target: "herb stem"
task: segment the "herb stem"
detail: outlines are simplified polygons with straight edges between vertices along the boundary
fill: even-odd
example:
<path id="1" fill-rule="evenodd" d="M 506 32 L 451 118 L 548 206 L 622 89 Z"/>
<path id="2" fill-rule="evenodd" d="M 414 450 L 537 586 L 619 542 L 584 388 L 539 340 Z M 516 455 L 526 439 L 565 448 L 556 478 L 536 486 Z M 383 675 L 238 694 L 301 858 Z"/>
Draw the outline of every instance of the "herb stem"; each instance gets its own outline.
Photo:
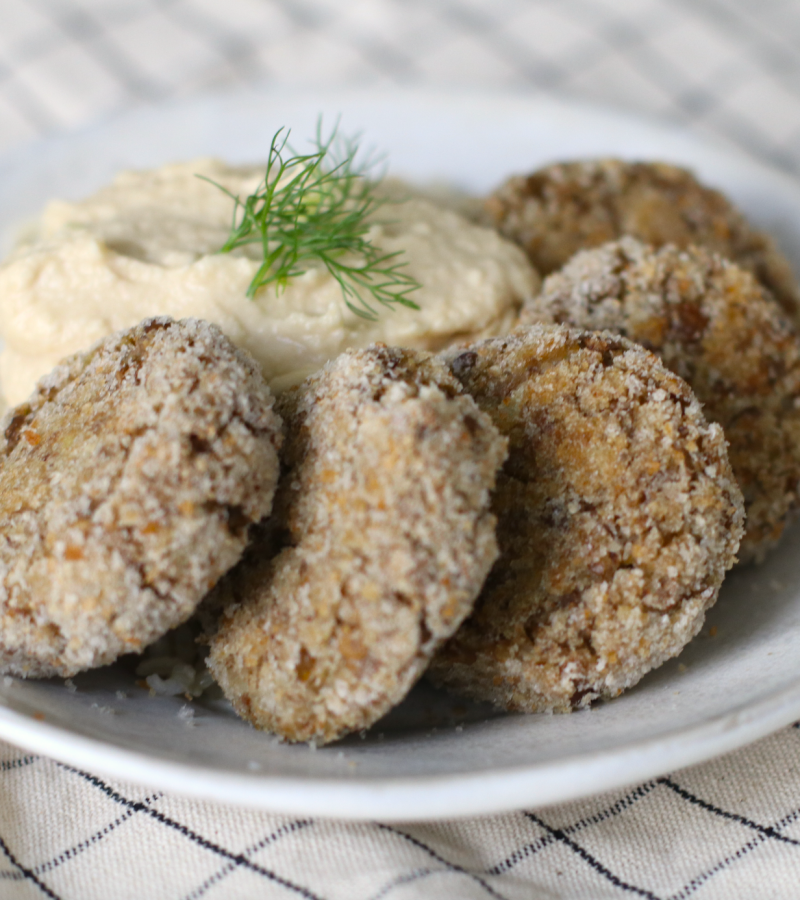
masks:
<path id="1" fill-rule="evenodd" d="M 302 274 L 313 263 L 321 264 L 339 284 L 345 304 L 356 315 L 371 320 L 377 319 L 377 312 L 370 300 L 389 308 L 396 304 L 415 309 L 420 308 L 407 296 L 421 286 L 405 270 L 402 251 L 385 252 L 368 241 L 369 220 L 385 201 L 376 197 L 367 173 L 373 164 L 356 165 L 357 140 L 339 139 L 338 126 L 323 140 L 321 120 L 317 126 L 313 153 L 296 154 L 288 148 L 289 130 L 280 128 L 272 138 L 264 177 L 252 194 L 243 199 L 205 177 L 234 201 L 231 233 L 219 252 L 226 253 L 251 244 L 261 244 L 263 260 L 247 289 L 247 296 L 253 298 L 259 290 L 271 284 L 282 291 L 290 279 Z"/>

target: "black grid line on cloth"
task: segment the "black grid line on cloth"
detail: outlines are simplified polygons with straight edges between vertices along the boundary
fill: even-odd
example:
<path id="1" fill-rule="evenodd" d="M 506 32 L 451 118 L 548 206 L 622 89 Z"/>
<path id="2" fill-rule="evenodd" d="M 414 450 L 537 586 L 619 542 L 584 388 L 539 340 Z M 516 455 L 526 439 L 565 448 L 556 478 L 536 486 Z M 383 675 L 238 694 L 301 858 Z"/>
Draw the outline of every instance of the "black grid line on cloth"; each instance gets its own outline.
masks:
<path id="1" fill-rule="evenodd" d="M 367 900 L 382 900 L 394 890 L 433 874 L 440 874 L 448 870 L 425 868 L 419 868 L 395 877 L 390 882 L 385 885 L 376 893 L 370 896 Z"/>
<path id="2" fill-rule="evenodd" d="M 668 775 L 651 782 L 652 786 L 660 786 L 670 790 L 686 802 L 698 807 L 714 816 L 735 822 L 756 832 L 756 837 L 742 845 L 735 853 L 729 854 L 709 869 L 697 875 L 677 891 L 669 895 L 665 900 L 685 900 L 716 875 L 757 847 L 771 840 L 794 846 L 800 846 L 800 841 L 780 834 L 780 830 L 800 818 L 799 808 L 772 825 L 762 825 L 746 817 L 725 810 L 691 793 L 680 786 Z M 594 871 L 601 875 L 614 886 L 627 892 L 653 900 L 661 900 L 658 895 L 647 889 L 630 883 L 621 878 L 595 856 L 570 838 L 579 823 L 563 828 L 550 826 L 534 813 L 526 811 L 525 815 L 542 828 L 555 840 L 560 841 L 587 863 Z"/>
<path id="3" fill-rule="evenodd" d="M 694 879 L 679 892 L 666 899 L 668 900 L 684 900 L 694 893 L 715 875 L 725 870 L 729 866 L 766 841 L 766 836 L 759 835 L 734 853 L 727 856 L 709 870 Z"/>
<path id="4" fill-rule="evenodd" d="M 554 829 L 554 841 L 560 839 L 558 832 L 569 835 L 581 828 L 602 823 L 628 809 L 639 799 L 651 793 L 654 787 L 659 787 L 687 802 L 699 807 L 712 816 L 732 820 L 756 830 L 756 836 L 737 850 L 727 855 L 710 869 L 696 875 L 675 893 L 669 895 L 670 900 L 685 900 L 717 874 L 759 846 L 769 842 L 769 838 L 777 836 L 781 843 L 796 846 L 799 842 L 778 833 L 786 825 L 800 818 L 800 810 L 790 814 L 774 824 L 762 824 L 735 813 L 731 813 L 684 789 L 669 775 L 635 789 L 606 808 L 577 820 L 569 825 Z M 622 878 L 594 854 L 593 857 L 607 872 L 599 870 L 593 866 L 594 871 L 606 878 L 613 886 L 639 894 L 646 890 Z M 445 869 L 415 869 L 407 872 L 395 880 L 398 887 L 423 877 L 428 873 L 432 875 L 447 874 L 452 868 Z M 411 838 L 415 846 L 423 845 L 425 852 L 433 858 L 443 859 L 440 854 L 418 839 L 408 835 L 402 835 L 407 839 Z M 37 757 L 24 758 L 5 761 L 5 767 L 8 771 L 37 759 Z M 297 830 L 296 823 L 278 830 L 258 843 L 262 845 L 280 834 Z M 42 870 L 41 866 L 34 868 L 22 868 L 19 881 L 28 873 L 39 876 Z M 141 804 L 128 800 L 128 811 Z M 606 877 L 609 872 L 616 880 Z M 387 892 L 383 890 L 379 896 L 385 896 Z M 398 829 L 385 828 L 396 833 Z M 585 861 L 587 856 L 578 853 Z M 651 891 L 650 896 L 659 896 Z M 113 799 L 119 802 L 119 795 Z M 535 819 L 531 819 L 535 824 L 539 824 Z M 495 870 L 502 865 L 497 863 Z M 531 814 L 526 814 L 529 819 Z"/>
<path id="5" fill-rule="evenodd" d="M 427 844 L 415 837 L 393 826 L 383 823 L 375 823 L 376 827 L 390 833 L 397 835 L 423 851 L 452 872 L 463 875 L 471 879 L 486 891 L 488 895 L 498 900 L 507 900 L 493 888 L 480 876 L 455 863 L 448 861 Z"/>
<path id="6" fill-rule="evenodd" d="M 657 781 L 652 781 L 637 787 L 605 809 L 590 816 L 585 817 L 572 825 L 562 829 L 566 834 L 573 834 L 591 825 L 598 824 L 622 813 L 657 787 Z M 530 842 L 515 850 L 499 863 L 481 870 L 468 870 L 468 874 L 475 876 L 501 876 L 512 870 L 519 863 L 556 842 L 556 838 L 548 833 L 535 841 Z M 394 877 L 375 893 L 368 900 L 382 900 L 395 889 L 433 874 L 439 874 L 444 870 L 423 867 Z M 519 813 L 525 820 L 525 814 Z"/>
<path id="7" fill-rule="evenodd" d="M 549 825 L 533 813 L 528 811 L 524 813 L 529 819 L 549 833 L 558 841 L 565 845 L 594 870 L 614 886 L 623 890 L 650 900 L 660 900 L 657 895 L 643 888 L 628 883 L 614 873 L 594 856 L 572 839 L 563 829 L 555 828 Z"/>
<path id="8" fill-rule="evenodd" d="M 737 814 L 726 811 L 717 806 L 699 798 L 676 783 L 668 776 L 657 779 L 659 783 L 664 785 L 673 791 L 684 800 L 718 816 L 737 822 L 761 834 L 765 837 L 782 841 L 800 847 L 800 841 L 781 835 L 769 826 L 762 826 L 752 820 Z"/>
<path id="9" fill-rule="evenodd" d="M 127 809 L 122 815 L 96 832 L 88 838 L 50 860 L 32 867 L 31 871 L 38 876 L 46 873 L 55 869 L 89 849 L 116 830 L 120 826 L 137 814 L 139 810 Z M 22 876 L 17 873 L 3 871 L 0 875 L 0 880 L 20 880 Z M 160 792 L 145 798 L 141 803 L 148 804 L 163 796 Z"/>
<path id="10" fill-rule="evenodd" d="M 728 856 L 714 867 L 707 876 L 704 872 L 686 885 L 679 894 L 673 895 L 674 899 L 688 897 L 718 872 L 741 858 L 752 850 L 764 844 L 773 835 L 767 835 L 758 830 L 765 827 L 774 831 L 780 826 L 762 826 L 754 822 L 756 834 L 753 840 L 745 844 L 735 853 Z M 719 107 L 720 97 L 711 92 L 701 90 L 698 94 L 681 93 L 681 108 L 689 115 L 696 119 Z M 629 52 L 637 46 L 635 33 L 623 33 L 615 35 L 620 48 L 627 47 Z M 422 878 L 424 872 L 437 873 L 442 870 L 432 869 L 420 869 L 403 876 L 408 881 L 412 880 L 411 876 Z M 188 4 L 181 8 L 172 0 L 164 0 L 157 6 L 167 8 L 172 6 L 176 10 L 190 8 Z M 717 4 L 702 1 L 696 5 L 698 15 Z M 561 828 L 560 833 L 570 836 L 574 834 L 577 823 L 575 825 Z M 541 839 L 549 844 L 559 839 L 551 833 Z M 696 6 L 687 0 L 685 4 L 690 11 Z M 742 120 L 744 130 L 750 129 L 750 125 Z M 126 813 L 135 814 L 138 810 L 128 809 Z M 707 802 L 696 798 L 701 807 Z M 767 155 L 756 149 L 755 152 L 762 156 Z M 785 841 L 792 841 L 784 836 L 778 836 Z M 40 867 L 29 870 L 36 874 Z M 23 870 L 19 878 L 26 877 Z M 209 30 L 209 40 L 214 36 Z M 724 816 L 726 811 L 719 810 Z M 743 44 L 747 43 L 743 35 Z M 714 808 L 707 810 L 714 813 Z M 793 727 L 798 729 L 799 723 Z M 763 145 L 768 146 L 766 140 Z"/>
<path id="11" fill-rule="evenodd" d="M 654 780 L 637 787 L 605 809 L 586 817 L 563 829 L 565 834 L 573 834 L 592 825 L 597 825 L 620 814 L 654 790 L 658 786 Z M 503 876 L 521 862 L 556 842 L 556 838 L 548 833 L 536 840 L 532 841 L 515 850 L 500 862 L 479 871 L 472 869 L 468 872 L 473 876 Z M 370 896 L 369 900 L 381 900 L 397 888 L 431 875 L 439 874 L 442 869 L 421 868 L 396 876 L 384 885 L 377 893 Z"/>
<path id="12" fill-rule="evenodd" d="M 694 878 L 679 891 L 666 900 L 685 900 L 698 890 L 702 885 L 756 848 L 766 843 L 769 839 L 767 835 L 759 832 L 754 839 L 746 843 L 734 853 L 729 855 L 709 869 Z M 800 819 L 800 807 L 774 824 L 770 828 L 776 831 Z"/>
<path id="13" fill-rule="evenodd" d="M 159 823 L 173 829 L 197 845 L 255 873 L 307 900 L 325 900 L 320 895 L 279 875 L 271 870 L 254 863 L 241 854 L 234 853 L 197 833 L 189 827 L 142 803 L 125 797 L 97 776 L 91 774 L 61 763 L 56 763 L 59 767 L 80 777 L 98 789 L 111 799 L 128 808 L 143 812 Z"/>
<path id="14" fill-rule="evenodd" d="M 559 829 L 552 828 L 529 812 L 524 815 L 553 834 L 555 840 L 560 840 L 562 835 L 572 833 L 581 828 L 601 823 L 631 807 L 637 800 L 651 792 L 654 787 L 663 787 L 685 800 L 699 806 L 713 816 L 721 816 L 753 828 L 757 833 L 753 840 L 746 843 L 735 852 L 728 855 L 709 870 L 696 876 L 676 893 L 670 895 L 670 900 L 685 900 L 712 877 L 776 834 L 778 830 L 800 817 L 800 810 L 792 813 L 773 825 L 762 825 L 737 814 L 730 813 L 683 789 L 671 777 L 667 776 L 636 788 L 603 810 L 587 816 Z M 599 868 L 592 866 L 594 870 L 605 877 L 614 886 L 639 895 L 657 897 L 658 895 L 625 881 L 601 863 Z M 447 874 L 453 867 L 448 865 L 448 869 L 415 869 L 395 879 L 396 887 L 408 884 L 428 874 Z M 305 823 L 300 821 L 278 829 L 269 836 L 261 840 L 257 846 L 263 846 L 281 835 L 295 831 Z M 422 846 L 426 853 L 439 861 L 443 858 L 425 843 L 411 836 L 401 833 L 404 838 L 410 839 L 415 846 Z M 27 868 L 20 866 L 22 873 L 19 880 L 26 876 L 40 874 L 43 867 Z M 6 761 L 6 769 L 14 768 L 14 762 L 34 761 L 36 757 Z M 128 812 L 133 812 L 134 808 L 141 805 L 129 800 Z M 41 889 L 49 896 L 56 896 L 46 884 Z M 127 800 L 112 789 L 116 801 Z M 387 895 L 385 890 L 374 896 L 370 900 Z M 587 862 L 587 856 L 578 850 L 578 854 Z M 96 786 L 95 779 L 89 777 L 89 781 Z M 789 843 L 796 845 L 797 841 L 787 839 Z M 394 833 L 398 833 L 398 829 L 387 828 Z M 199 895 L 190 894 L 187 900 Z M 461 867 L 454 867 L 467 874 Z M 77 773 L 86 778 L 86 773 Z M 14 865 L 20 865 L 14 859 Z M 502 865 L 498 863 L 495 870 Z M 154 798 L 148 798 L 146 803 Z"/>
<path id="15" fill-rule="evenodd" d="M 299 820 L 279 828 L 255 844 L 248 847 L 243 851 L 242 855 L 249 856 L 268 846 L 283 837 L 308 827 L 314 824 L 312 820 Z M 227 862 L 225 866 L 204 880 L 202 884 L 184 896 L 183 900 L 198 900 L 207 893 L 207 891 L 220 882 L 229 874 L 235 871 L 239 867 L 233 862 Z"/>
<path id="16" fill-rule="evenodd" d="M 592 825 L 599 824 L 622 813 L 654 790 L 657 786 L 657 781 L 651 781 L 638 786 L 625 796 L 604 810 L 591 816 L 586 817 L 571 825 L 561 829 L 565 835 L 572 835 Z M 557 838 L 551 833 L 547 833 L 544 837 L 520 848 L 500 863 L 487 870 L 485 874 L 504 874 L 524 859 L 553 843 Z"/>
<path id="17" fill-rule="evenodd" d="M 17 758 L 12 760 L 8 760 L 0 762 L 0 772 L 4 772 L 30 765 L 35 762 L 39 761 L 41 757 L 37 755 L 29 755 Z"/>
<path id="18" fill-rule="evenodd" d="M 47 885 L 42 882 L 32 870 L 22 865 L 10 851 L 2 837 L 0 837 L 0 849 L 10 862 L 14 866 L 20 871 L 25 878 L 41 890 L 42 893 L 53 900 L 62 900 Z"/>

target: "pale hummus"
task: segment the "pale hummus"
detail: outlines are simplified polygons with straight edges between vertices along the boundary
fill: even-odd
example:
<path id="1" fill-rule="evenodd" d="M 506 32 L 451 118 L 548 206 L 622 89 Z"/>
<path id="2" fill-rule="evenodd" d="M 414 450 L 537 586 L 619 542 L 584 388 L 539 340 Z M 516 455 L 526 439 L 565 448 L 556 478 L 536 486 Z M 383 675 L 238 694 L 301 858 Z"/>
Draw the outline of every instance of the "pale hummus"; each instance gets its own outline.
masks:
<path id="1" fill-rule="evenodd" d="M 521 250 L 492 230 L 472 223 L 459 214 L 418 197 L 381 207 L 369 238 L 386 251 L 404 250 L 409 273 L 423 286 L 411 296 L 421 309 L 378 307 L 378 321 L 363 320 L 345 308 L 338 283 L 323 269 L 312 269 L 293 279 L 282 293 L 267 287 L 250 300 L 244 294 L 259 264 L 254 255 L 216 253 L 230 230 L 233 201 L 195 174 L 203 174 L 243 197 L 251 193 L 263 175 L 263 168 L 232 168 L 214 160 L 200 160 L 149 171 L 125 172 L 93 196 L 76 204 L 55 200 L 45 210 L 35 228 L 0 267 L 0 332 L 5 346 L 0 358 L 0 379 L 8 402 L 15 405 L 29 396 L 36 381 L 65 356 L 85 348 L 115 330 L 130 327 L 147 316 L 198 317 L 217 323 L 229 338 L 255 355 L 273 389 L 281 391 L 347 348 L 378 342 L 435 350 L 466 337 L 498 334 L 510 328 L 523 301 L 538 290 L 539 279 Z"/>

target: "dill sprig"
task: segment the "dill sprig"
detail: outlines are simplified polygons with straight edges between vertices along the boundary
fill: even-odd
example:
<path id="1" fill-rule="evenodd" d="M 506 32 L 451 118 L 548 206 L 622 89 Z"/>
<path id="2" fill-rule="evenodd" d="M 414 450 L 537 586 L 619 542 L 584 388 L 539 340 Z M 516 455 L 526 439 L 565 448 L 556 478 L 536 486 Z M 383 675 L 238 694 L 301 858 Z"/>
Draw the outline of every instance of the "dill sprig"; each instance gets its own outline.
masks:
<path id="1" fill-rule="evenodd" d="M 262 288 L 273 283 L 281 291 L 291 278 L 303 273 L 311 262 L 321 262 L 339 284 L 347 307 L 361 317 L 374 321 L 378 314 L 367 298 L 387 307 L 397 304 L 415 309 L 419 308 L 407 295 L 421 286 L 404 269 L 407 263 L 399 261 L 403 251 L 387 253 L 374 246 L 366 237 L 370 227 L 368 219 L 385 201 L 375 197 L 367 173 L 374 165 L 374 159 L 357 165 L 358 140 L 339 138 L 337 125 L 326 140 L 322 138 L 322 122 L 318 122 L 313 152 L 297 155 L 288 145 L 290 131 L 280 128 L 272 139 L 264 178 L 252 194 L 243 199 L 207 178 L 235 201 L 231 234 L 219 252 L 227 252 L 251 244 L 261 244 L 263 261 L 247 289 L 247 296 L 251 298 Z"/>

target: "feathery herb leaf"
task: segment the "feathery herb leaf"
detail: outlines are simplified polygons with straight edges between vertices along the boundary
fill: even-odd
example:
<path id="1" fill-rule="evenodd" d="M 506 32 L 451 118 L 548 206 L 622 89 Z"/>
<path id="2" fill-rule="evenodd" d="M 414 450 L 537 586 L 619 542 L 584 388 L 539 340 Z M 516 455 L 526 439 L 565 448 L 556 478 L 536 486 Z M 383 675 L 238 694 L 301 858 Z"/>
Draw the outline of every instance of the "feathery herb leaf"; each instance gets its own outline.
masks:
<path id="1" fill-rule="evenodd" d="M 247 296 L 252 298 L 261 287 L 273 284 L 280 290 L 294 277 L 305 271 L 311 262 L 321 262 L 339 284 L 347 307 L 357 315 L 372 320 L 378 317 L 368 298 L 387 307 L 398 304 L 414 309 L 420 308 L 407 295 L 420 287 L 417 281 L 403 270 L 407 263 L 399 261 L 402 251 L 386 253 L 365 238 L 370 228 L 369 217 L 387 201 L 374 197 L 372 182 L 366 177 L 375 160 L 357 166 L 358 142 L 354 139 L 339 139 L 337 124 L 327 139 L 323 139 L 320 120 L 311 154 L 297 154 L 288 145 L 289 131 L 281 127 L 272 138 L 265 176 L 254 192 L 243 200 L 212 180 L 204 178 L 228 195 L 234 202 L 231 234 L 219 252 L 227 252 L 251 244 L 261 244 L 263 261 L 248 287 Z"/>

